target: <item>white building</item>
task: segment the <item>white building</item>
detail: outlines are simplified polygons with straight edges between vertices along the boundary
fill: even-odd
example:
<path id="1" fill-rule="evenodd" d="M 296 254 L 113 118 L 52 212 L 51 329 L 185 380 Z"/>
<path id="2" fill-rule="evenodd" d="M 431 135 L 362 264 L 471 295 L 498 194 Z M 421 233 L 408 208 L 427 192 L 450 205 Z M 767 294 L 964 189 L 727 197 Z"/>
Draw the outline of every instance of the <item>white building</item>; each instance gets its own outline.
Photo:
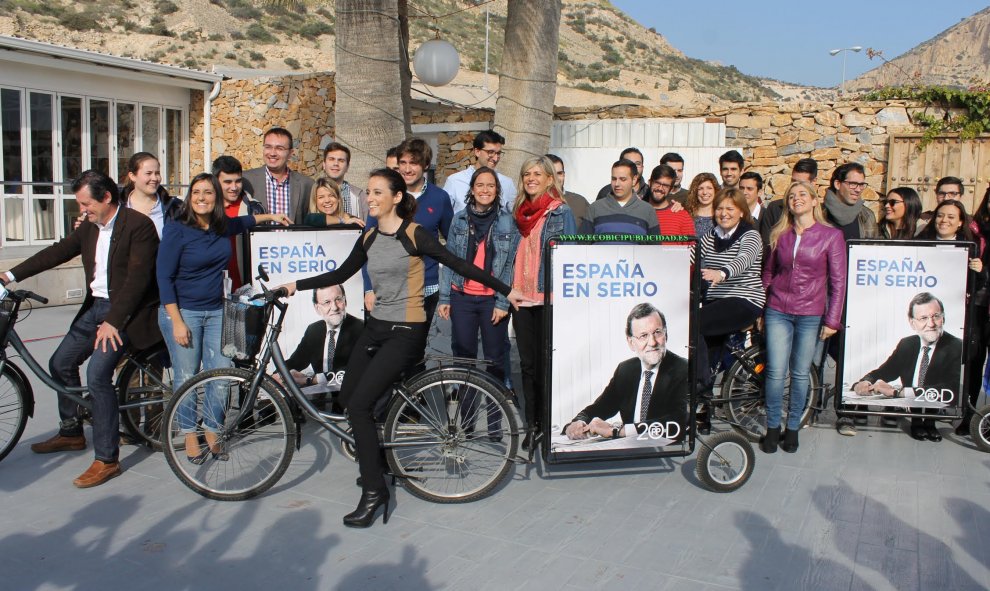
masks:
<path id="1" fill-rule="evenodd" d="M 192 93 L 209 92 L 223 79 L 221 75 L 0 35 L 0 144 L 2 203 L 0 210 L 0 250 L 20 246 L 39 247 L 65 237 L 79 211 L 67 184 L 82 171 L 93 168 L 123 182 L 128 158 L 137 151 L 148 151 L 157 155 L 162 163 L 163 182 L 171 193 L 177 193 L 189 178 L 189 112 Z"/>

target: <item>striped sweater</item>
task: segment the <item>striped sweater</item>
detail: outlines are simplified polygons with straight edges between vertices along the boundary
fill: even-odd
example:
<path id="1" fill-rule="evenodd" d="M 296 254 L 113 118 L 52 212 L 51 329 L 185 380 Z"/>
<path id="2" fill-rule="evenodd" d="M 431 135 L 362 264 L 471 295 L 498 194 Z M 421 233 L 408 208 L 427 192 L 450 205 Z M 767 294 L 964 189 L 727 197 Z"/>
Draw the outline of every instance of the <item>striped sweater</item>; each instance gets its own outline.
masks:
<path id="1" fill-rule="evenodd" d="M 762 308 L 766 300 L 761 278 L 762 242 L 759 232 L 747 224 L 741 222 L 730 237 L 724 240 L 717 237 L 714 228 L 699 239 L 699 246 L 702 269 L 722 270 L 727 278 L 714 286 L 709 287 L 704 299 L 709 300 L 732 297 L 745 299 Z"/>

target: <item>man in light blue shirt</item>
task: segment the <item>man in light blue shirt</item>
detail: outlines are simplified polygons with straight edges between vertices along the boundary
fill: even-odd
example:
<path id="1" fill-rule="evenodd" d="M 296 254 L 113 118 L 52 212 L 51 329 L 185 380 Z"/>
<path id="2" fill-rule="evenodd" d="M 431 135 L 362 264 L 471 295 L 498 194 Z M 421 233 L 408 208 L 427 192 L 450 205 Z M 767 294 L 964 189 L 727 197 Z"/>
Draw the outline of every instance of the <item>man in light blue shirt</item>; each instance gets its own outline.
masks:
<path id="1" fill-rule="evenodd" d="M 466 195 L 470 188 L 470 180 L 476 168 L 485 166 L 495 169 L 502 156 L 502 148 L 505 142 L 505 138 L 496 132 L 486 129 L 475 136 L 473 143 L 475 164 L 462 171 L 448 177 L 443 188 L 449 194 L 453 208 L 455 214 L 466 207 Z M 502 189 L 501 200 L 504 209 L 511 214 L 517 193 L 513 179 L 496 171 Z"/>

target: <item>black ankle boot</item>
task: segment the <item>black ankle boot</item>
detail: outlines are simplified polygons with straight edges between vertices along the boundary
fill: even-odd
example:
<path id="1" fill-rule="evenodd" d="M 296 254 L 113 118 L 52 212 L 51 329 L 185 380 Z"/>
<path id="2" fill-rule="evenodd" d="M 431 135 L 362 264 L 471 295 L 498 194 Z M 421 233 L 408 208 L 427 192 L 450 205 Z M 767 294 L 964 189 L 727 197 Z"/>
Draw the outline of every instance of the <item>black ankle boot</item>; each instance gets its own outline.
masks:
<path id="1" fill-rule="evenodd" d="M 388 505 L 390 495 L 387 488 L 379 491 L 363 491 L 357 507 L 354 511 L 344 516 L 343 521 L 344 525 L 350 527 L 368 527 L 372 525 L 378 508 L 384 506 L 383 520 L 383 524 L 387 523 L 389 510 Z"/>
<path id="2" fill-rule="evenodd" d="M 798 450 L 799 444 L 798 438 L 799 432 L 798 430 L 791 430 L 789 429 L 785 431 L 783 440 L 779 447 L 785 452 L 790 453 L 794 453 Z"/>
<path id="3" fill-rule="evenodd" d="M 763 452 L 768 454 L 777 452 L 778 443 L 780 438 L 780 427 L 775 428 L 768 428 L 765 436 L 760 442 L 760 447 Z"/>

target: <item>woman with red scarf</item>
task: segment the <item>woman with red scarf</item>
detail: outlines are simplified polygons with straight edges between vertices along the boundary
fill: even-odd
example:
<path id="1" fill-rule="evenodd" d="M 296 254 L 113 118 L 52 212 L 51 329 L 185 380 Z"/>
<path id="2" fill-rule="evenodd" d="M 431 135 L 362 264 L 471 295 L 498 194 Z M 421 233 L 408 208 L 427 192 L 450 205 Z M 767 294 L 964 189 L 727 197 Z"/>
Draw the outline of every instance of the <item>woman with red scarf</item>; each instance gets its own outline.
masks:
<path id="1" fill-rule="evenodd" d="M 534 305 L 522 304 L 513 314 L 513 322 L 519 354 L 525 403 L 524 410 L 528 429 L 522 445 L 524 450 L 528 450 L 541 430 L 540 415 L 545 398 L 544 367 L 545 340 L 544 327 L 544 246 L 553 236 L 576 233 L 576 223 L 570 209 L 565 203 L 555 182 L 555 171 L 552 161 L 545 157 L 533 157 L 526 160 L 521 167 L 519 184 L 521 190 L 516 199 L 513 210 L 521 237 L 515 259 L 512 287 L 524 295 L 527 300 L 542 302 Z"/>

